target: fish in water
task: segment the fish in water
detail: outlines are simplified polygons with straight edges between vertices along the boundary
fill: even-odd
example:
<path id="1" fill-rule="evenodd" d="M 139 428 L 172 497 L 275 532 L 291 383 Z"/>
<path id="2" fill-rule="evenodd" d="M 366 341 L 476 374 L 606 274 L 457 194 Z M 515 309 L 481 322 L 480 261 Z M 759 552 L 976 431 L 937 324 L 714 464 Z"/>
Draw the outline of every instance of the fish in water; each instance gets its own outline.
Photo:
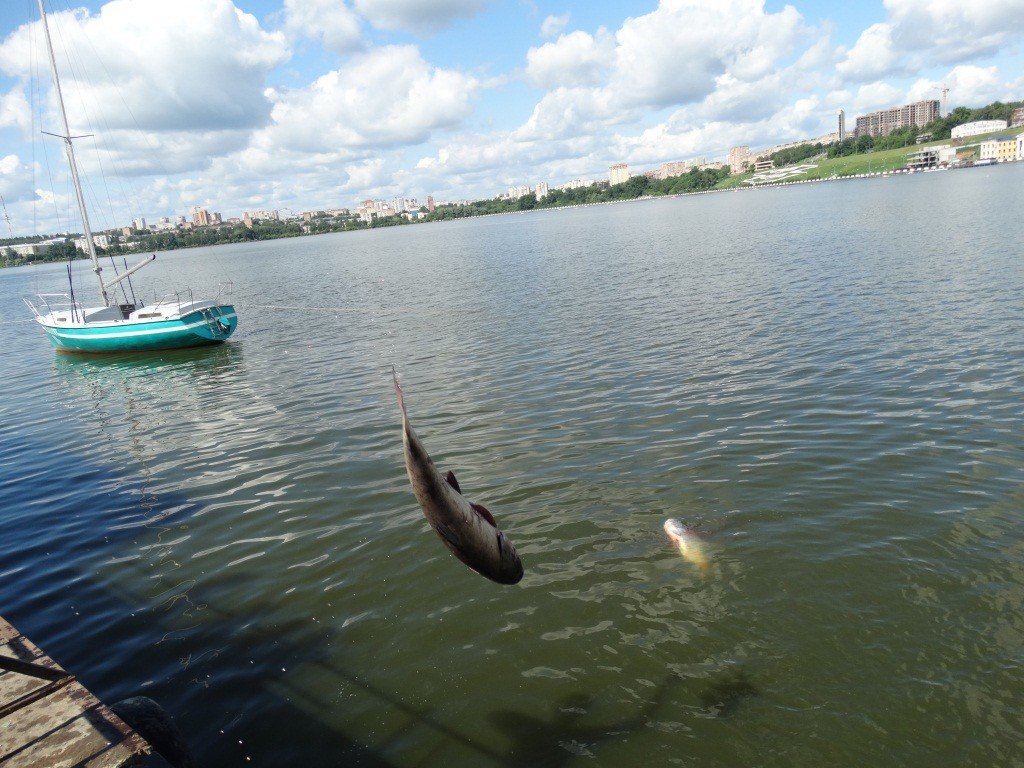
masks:
<path id="1" fill-rule="evenodd" d="M 523 577 L 523 565 L 515 547 L 497 527 L 494 518 L 486 508 L 465 498 L 453 471 L 442 476 L 410 424 L 401 387 L 393 368 L 394 386 L 402 414 L 403 434 L 406 467 L 413 491 L 422 508 L 427 520 L 449 550 L 468 567 L 495 582 L 510 585 L 518 583 Z"/>
<path id="2" fill-rule="evenodd" d="M 675 518 L 670 518 L 664 522 L 664 529 L 669 538 L 678 549 L 683 558 L 695 565 L 703 572 L 707 570 L 709 562 L 701 536 L 696 530 L 683 524 Z"/>

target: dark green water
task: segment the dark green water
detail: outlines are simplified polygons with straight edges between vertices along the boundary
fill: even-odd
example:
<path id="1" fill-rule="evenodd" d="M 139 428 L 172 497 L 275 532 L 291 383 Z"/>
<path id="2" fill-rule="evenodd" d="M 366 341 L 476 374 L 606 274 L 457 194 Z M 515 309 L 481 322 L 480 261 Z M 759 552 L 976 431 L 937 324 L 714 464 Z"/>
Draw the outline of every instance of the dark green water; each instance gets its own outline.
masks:
<path id="1" fill-rule="evenodd" d="M 107 701 L 142 691 L 164 703 L 187 732 L 202 765 L 690 766 L 1023 765 L 1024 431 L 1024 166 L 1015 166 L 531 214 L 167 254 L 144 274 L 151 289 L 234 279 L 240 331 L 225 347 L 134 358 L 89 359 L 55 355 L 20 305 L 19 296 L 59 286 L 59 267 L 0 271 L 3 388 L 0 403 L 0 610 Z M 513 589 L 486 582 L 452 558 L 428 529 L 405 478 L 390 364 L 403 376 L 414 425 L 440 465 L 455 470 L 467 495 L 487 505 L 522 553 L 528 575 Z M 671 515 L 704 528 L 713 559 L 704 577 L 670 548 L 660 526 Z M 259 305 L 329 308 L 305 311 L 259 309 Z"/>

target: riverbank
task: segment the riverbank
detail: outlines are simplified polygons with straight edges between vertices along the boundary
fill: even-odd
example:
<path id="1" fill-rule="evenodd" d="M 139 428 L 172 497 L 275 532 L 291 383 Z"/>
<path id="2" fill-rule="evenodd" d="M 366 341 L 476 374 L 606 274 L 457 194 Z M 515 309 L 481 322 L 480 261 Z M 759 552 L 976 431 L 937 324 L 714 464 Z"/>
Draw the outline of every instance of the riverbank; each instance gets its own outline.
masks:
<path id="1" fill-rule="evenodd" d="M 839 181 L 915 173 L 906 168 L 908 156 L 918 150 L 949 143 L 945 141 L 933 141 L 917 145 L 869 153 L 824 159 L 801 173 L 779 181 L 748 184 L 754 174 L 727 175 L 710 184 L 711 178 L 706 176 L 696 179 L 689 174 L 655 183 L 653 193 L 631 196 L 615 188 L 570 190 L 582 194 L 620 194 L 615 198 L 582 202 L 557 202 L 545 204 L 541 201 L 522 207 L 510 207 L 519 201 L 478 201 L 466 206 L 442 206 L 430 215 L 415 220 L 397 216 L 357 223 L 350 219 L 338 222 L 317 220 L 304 225 L 266 227 L 267 232 L 245 229 L 241 234 L 228 230 L 223 238 L 202 238 L 197 242 L 180 243 L 161 234 L 146 239 L 145 246 L 128 250 L 114 250 L 101 256 L 121 257 L 141 253 L 211 247 L 246 242 L 255 242 L 428 223 L 486 216 L 499 216 L 536 211 L 587 207 L 648 200 L 662 197 L 673 198 L 722 192 L 768 188 L 822 181 Z M 65 260 L 50 258 L 19 261 L 0 260 L 0 267 L 35 265 Z M 693 190 L 673 191 L 674 186 L 688 183 L 702 187 Z M 1013 136 L 1024 132 L 1024 128 L 1017 128 L 1004 132 Z M 502 210 L 489 210 L 496 204 L 501 206 Z M 633 177 L 628 184 L 644 177 Z M 84 254 L 74 260 L 88 259 Z"/>

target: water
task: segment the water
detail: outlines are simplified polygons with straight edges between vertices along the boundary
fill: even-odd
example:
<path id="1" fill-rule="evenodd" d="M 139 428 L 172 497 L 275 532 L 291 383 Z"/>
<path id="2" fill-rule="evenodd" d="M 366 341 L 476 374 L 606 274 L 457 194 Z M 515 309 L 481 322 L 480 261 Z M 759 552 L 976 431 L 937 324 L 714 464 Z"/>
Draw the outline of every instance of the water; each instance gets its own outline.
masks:
<path id="1" fill-rule="evenodd" d="M 204 766 L 256 765 L 798 765 L 1022 765 L 1024 538 L 1024 352 L 1021 166 L 556 211 L 165 254 L 143 276 L 150 289 L 233 280 L 242 322 L 235 339 L 222 347 L 137 357 L 85 358 L 54 354 L 17 297 L 59 285 L 60 266 L 0 271 L 3 397 L 0 401 L 0 611 L 109 702 L 142 691 L 174 714 Z M 413 423 L 441 466 L 454 469 L 467 495 L 486 504 L 522 553 L 527 575 L 518 587 L 499 588 L 450 557 L 427 527 L 405 478 L 391 365 L 403 376 Z M 660 525 L 674 516 L 704 529 L 713 559 L 705 576 L 670 548 Z M 316 311 L 262 310 L 305 304 Z"/>

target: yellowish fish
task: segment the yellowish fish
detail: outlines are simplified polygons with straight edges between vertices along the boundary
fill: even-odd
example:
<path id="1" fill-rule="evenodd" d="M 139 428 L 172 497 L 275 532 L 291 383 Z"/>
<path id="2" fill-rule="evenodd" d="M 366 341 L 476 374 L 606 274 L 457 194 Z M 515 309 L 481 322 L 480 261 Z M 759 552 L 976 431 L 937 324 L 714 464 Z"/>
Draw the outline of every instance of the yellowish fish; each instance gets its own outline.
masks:
<path id="1" fill-rule="evenodd" d="M 683 558 L 697 567 L 702 573 L 706 572 L 709 566 L 709 559 L 701 537 L 694 529 L 684 525 L 677 519 L 671 518 L 664 522 L 664 529 L 669 538 L 678 549 Z"/>

